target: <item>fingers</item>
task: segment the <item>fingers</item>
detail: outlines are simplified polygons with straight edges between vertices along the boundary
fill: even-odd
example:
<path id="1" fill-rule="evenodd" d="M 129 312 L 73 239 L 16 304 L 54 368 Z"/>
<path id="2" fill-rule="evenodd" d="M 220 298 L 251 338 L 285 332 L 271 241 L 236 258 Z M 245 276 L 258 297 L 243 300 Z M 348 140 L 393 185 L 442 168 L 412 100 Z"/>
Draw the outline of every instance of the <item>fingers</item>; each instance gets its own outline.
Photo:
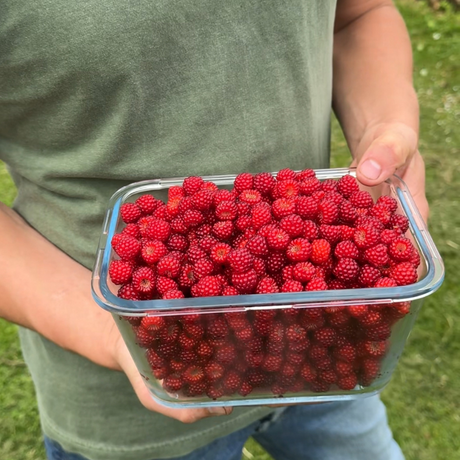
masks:
<path id="1" fill-rule="evenodd" d="M 147 409 L 157 412 L 185 423 L 193 423 L 201 419 L 214 416 L 229 415 L 232 411 L 232 407 L 220 407 L 220 406 L 204 408 L 193 408 L 189 409 L 171 408 L 164 406 L 153 399 L 126 346 L 120 336 L 117 346 L 116 358 L 121 368 L 127 376 L 136 394 L 140 401 Z"/>
<path id="2" fill-rule="evenodd" d="M 359 181 L 368 186 L 376 185 L 386 180 L 399 169 L 406 166 L 416 151 L 417 141 L 417 135 L 410 127 L 397 125 L 387 129 L 376 138 L 367 149 L 359 161 L 357 169 L 357 177 Z"/>

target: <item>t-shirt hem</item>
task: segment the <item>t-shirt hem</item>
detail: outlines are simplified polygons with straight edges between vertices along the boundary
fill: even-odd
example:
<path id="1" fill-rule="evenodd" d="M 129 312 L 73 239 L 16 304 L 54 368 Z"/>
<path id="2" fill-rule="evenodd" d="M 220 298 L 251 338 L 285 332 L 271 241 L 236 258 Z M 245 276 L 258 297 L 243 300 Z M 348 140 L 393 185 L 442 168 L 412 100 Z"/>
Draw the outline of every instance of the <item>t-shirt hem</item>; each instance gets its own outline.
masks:
<path id="1" fill-rule="evenodd" d="M 210 443 L 216 439 L 227 435 L 243 428 L 271 413 L 274 410 L 267 407 L 258 407 L 228 421 L 221 421 L 211 428 L 169 440 L 154 443 L 140 446 L 111 446 L 88 442 L 74 437 L 63 431 L 59 428 L 42 412 L 40 416 L 43 433 L 51 439 L 57 442 L 67 451 L 79 454 L 91 460 L 151 460 L 157 458 L 170 458 L 183 456 Z"/>

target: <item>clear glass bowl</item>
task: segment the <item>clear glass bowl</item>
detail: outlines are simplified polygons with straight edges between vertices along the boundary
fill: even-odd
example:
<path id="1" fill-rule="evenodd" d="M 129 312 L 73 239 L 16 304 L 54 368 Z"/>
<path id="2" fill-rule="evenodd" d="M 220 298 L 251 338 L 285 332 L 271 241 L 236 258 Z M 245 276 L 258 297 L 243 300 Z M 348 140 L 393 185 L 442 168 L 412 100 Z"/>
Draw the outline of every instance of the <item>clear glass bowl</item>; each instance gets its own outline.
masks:
<path id="1" fill-rule="evenodd" d="M 192 298 L 164 300 L 131 301 L 117 297 L 118 287 L 111 282 L 108 273 L 110 262 L 118 257 L 112 249 L 110 239 L 125 226 L 120 216 L 121 204 L 135 201 L 140 195 L 149 194 L 166 202 L 168 187 L 182 184 L 184 178 L 158 179 L 134 183 L 118 190 L 110 200 L 104 222 L 92 278 L 93 297 L 100 306 L 112 313 L 130 352 L 154 399 L 169 407 L 198 407 L 224 405 L 249 405 L 315 402 L 353 399 L 377 394 L 388 384 L 425 297 L 437 290 L 443 282 L 444 270 L 442 260 L 406 186 L 400 178 L 394 176 L 379 186 L 366 189 L 376 198 L 384 194 L 395 198 L 398 204 L 397 213 L 408 217 L 410 225 L 406 236 L 410 238 L 420 253 L 419 280 L 411 285 L 386 288 L 371 288 L 285 293 Z M 274 316 L 276 320 L 265 324 L 284 324 L 280 334 L 286 335 L 290 326 L 300 325 L 307 330 L 309 345 L 281 338 L 282 349 L 273 341 L 274 333 L 263 328 L 266 316 Z M 160 337 L 138 337 L 138 328 L 144 317 L 163 317 L 168 325 L 168 334 Z M 358 326 L 360 309 L 380 313 L 385 321 L 363 332 Z M 338 179 L 347 174 L 355 175 L 354 169 L 341 168 L 315 171 L 317 179 Z M 319 327 L 335 329 L 330 344 L 323 337 L 323 346 L 312 346 L 315 332 Z M 204 176 L 205 181 L 212 181 L 220 188 L 231 188 L 236 175 Z M 258 338 L 240 330 L 238 320 L 256 329 Z M 191 341 L 179 341 L 178 334 L 185 332 Z M 347 322 L 338 326 L 345 317 Z M 186 374 L 187 381 L 180 377 Z"/>

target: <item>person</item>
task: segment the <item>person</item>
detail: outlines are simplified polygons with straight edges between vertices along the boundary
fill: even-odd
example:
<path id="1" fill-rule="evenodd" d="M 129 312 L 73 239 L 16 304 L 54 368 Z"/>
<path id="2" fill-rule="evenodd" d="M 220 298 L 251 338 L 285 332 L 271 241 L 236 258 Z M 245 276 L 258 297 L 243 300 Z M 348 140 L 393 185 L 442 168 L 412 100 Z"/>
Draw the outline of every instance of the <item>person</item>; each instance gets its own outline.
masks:
<path id="1" fill-rule="evenodd" d="M 19 192 L 12 208 L 0 206 L 0 316 L 19 325 L 23 354 L 34 381 L 48 459 L 147 460 L 164 458 L 229 460 L 239 458 L 246 439 L 252 435 L 277 459 L 312 459 L 395 460 L 404 458 L 388 427 L 384 406 L 377 396 L 354 401 L 275 408 L 270 407 L 170 409 L 152 400 L 110 315 L 95 304 L 90 293 L 91 272 L 105 208 L 112 193 L 130 182 L 153 178 L 328 167 L 331 104 L 341 124 L 362 184 L 378 185 L 397 170 L 408 185 L 425 217 L 428 209 L 424 193 L 424 163 L 417 149 L 419 107 L 412 83 L 411 45 L 403 20 L 390 0 L 276 1 L 162 0 L 65 2 L 61 0 L 14 1 L 0 0 L 0 158 L 6 163 Z"/>

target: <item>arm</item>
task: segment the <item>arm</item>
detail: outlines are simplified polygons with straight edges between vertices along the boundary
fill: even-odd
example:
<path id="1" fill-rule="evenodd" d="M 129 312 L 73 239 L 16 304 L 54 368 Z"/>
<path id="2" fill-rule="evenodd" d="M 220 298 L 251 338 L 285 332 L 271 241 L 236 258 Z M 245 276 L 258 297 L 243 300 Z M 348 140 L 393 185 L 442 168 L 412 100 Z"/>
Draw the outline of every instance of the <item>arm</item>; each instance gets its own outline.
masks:
<path id="1" fill-rule="evenodd" d="M 170 409 L 156 403 L 151 397 L 123 341 L 110 313 L 103 310 L 93 301 L 90 290 L 91 272 L 63 253 L 28 225 L 17 213 L 0 203 L 0 299 L 0 317 L 38 332 L 61 347 L 81 355 L 100 365 L 126 373 L 137 395 L 146 408 L 185 422 L 192 422 L 209 415 L 224 415 L 232 410 L 223 408 L 205 409 Z"/>
<path id="2" fill-rule="evenodd" d="M 396 171 L 407 183 L 424 218 L 428 216 L 428 207 L 424 192 L 424 163 L 417 149 L 419 118 L 418 102 L 412 83 L 412 55 L 409 37 L 404 22 L 391 1 L 385 0 L 338 0 L 335 28 L 334 49 L 334 75 L 333 106 L 342 127 L 356 165 L 358 178 L 364 185 L 375 185 L 383 181 Z"/>

